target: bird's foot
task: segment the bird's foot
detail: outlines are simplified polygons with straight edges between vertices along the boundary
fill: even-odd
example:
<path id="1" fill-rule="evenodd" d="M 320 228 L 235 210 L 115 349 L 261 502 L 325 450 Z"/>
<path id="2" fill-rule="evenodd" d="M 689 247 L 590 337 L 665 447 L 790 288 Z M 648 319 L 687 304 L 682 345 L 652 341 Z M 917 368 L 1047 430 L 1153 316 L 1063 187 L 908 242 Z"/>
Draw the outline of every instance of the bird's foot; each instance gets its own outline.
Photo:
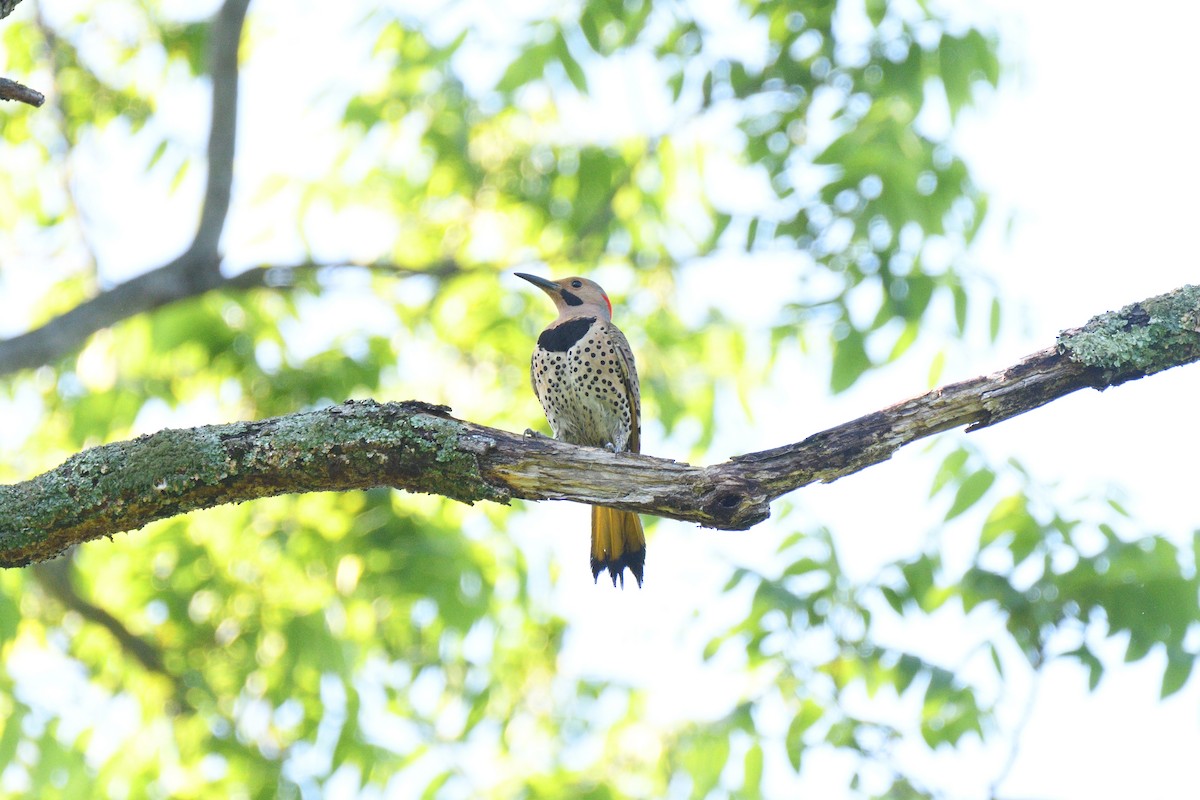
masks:
<path id="1" fill-rule="evenodd" d="M 538 431 L 536 431 L 528 427 L 523 434 L 525 438 L 536 439 L 550 439 L 552 438 Z"/>
<path id="2" fill-rule="evenodd" d="M 617 453 L 620 452 L 613 442 L 608 442 L 603 445 L 603 449 L 613 453 Z"/>

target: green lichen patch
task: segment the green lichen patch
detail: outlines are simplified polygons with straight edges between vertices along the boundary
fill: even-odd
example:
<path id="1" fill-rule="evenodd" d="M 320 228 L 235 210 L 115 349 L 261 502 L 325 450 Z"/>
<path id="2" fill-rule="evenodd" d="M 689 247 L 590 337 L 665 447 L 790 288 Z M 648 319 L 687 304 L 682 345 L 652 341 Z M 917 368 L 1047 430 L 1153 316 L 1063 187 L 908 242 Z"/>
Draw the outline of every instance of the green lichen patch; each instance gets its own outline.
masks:
<path id="1" fill-rule="evenodd" d="M 1200 286 L 1186 286 L 1173 292 L 1097 316 L 1080 329 L 1063 333 L 1059 338 L 1059 347 L 1075 360 L 1087 366 L 1103 370 L 1116 378 L 1126 378 L 1152 374 L 1171 367 L 1200 360 Z"/>
<path id="2" fill-rule="evenodd" d="M 260 448 L 246 454 L 247 463 L 258 464 L 270 460 L 275 468 L 298 468 L 314 474 L 334 472 L 363 475 L 370 484 L 434 493 L 469 503 L 479 500 L 507 503 L 508 495 L 485 481 L 479 471 L 478 456 L 460 445 L 465 429 L 459 420 L 443 415 L 439 407 L 409 404 L 384 404 L 359 400 L 319 411 L 271 420 L 270 452 Z"/>

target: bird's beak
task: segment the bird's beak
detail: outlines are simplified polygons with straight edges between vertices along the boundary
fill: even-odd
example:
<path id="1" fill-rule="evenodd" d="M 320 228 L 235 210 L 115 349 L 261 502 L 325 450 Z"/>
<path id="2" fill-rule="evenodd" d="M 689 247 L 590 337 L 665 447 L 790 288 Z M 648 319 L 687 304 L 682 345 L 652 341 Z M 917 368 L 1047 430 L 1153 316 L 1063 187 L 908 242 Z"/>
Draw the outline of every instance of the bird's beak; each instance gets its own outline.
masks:
<path id="1" fill-rule="evenodd" d="M 547 292 L 560 293 L 560 287 L 552 281 L 541 277 L 529 274 L 516 272 L 515 275 L 531 283 Z"/>

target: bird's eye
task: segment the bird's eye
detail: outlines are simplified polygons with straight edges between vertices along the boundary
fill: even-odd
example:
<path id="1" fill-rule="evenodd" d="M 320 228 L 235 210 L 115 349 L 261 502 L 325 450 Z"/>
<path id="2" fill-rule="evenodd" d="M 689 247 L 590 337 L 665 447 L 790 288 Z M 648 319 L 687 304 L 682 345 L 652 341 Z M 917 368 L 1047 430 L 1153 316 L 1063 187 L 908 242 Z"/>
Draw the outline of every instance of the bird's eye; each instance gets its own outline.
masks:
<path id="1" fill-rule="evenodd" d="M 579 280 L 574 280 L 571 284 L 572 287 L 577 289 L 582 288 L 583 283 Z"/>

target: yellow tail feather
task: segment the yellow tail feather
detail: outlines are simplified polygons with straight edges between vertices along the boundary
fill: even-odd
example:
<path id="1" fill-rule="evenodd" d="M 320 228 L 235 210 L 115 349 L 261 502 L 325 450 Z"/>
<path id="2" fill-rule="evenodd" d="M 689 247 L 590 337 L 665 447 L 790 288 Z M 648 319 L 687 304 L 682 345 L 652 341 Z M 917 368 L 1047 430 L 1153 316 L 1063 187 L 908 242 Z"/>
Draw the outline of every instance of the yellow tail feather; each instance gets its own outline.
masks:
<path id="1" fill-rule="evenodd" d="M 600 572 L 607 569 L 615 587 L 619 576 L 623 588 L 624 582 L 624 570 L 627 566 L 641 588 L 643 580 L 646 542 L 640 519 L 636 513 L 598 506 L 592 506 L 591 566 L 594 579 L 598 580 Z"/>

